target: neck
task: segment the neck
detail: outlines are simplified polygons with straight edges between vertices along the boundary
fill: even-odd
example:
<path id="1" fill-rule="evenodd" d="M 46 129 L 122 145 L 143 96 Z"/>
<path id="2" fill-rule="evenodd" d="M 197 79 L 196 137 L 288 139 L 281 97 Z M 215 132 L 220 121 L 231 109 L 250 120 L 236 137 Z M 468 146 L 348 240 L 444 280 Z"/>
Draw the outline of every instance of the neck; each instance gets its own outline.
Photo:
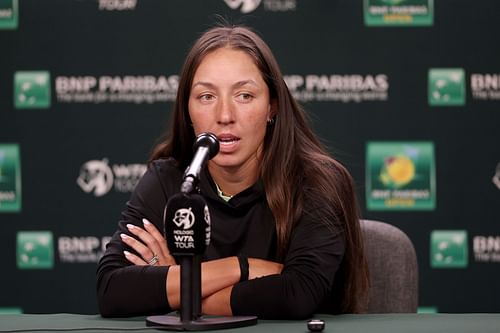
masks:
<path id="1" fill-rule="evenodd" d="M 214 164 L 209 162 L 208 167 L 210 173 L 213 179 L 223 193 L 228 196 L 233 196 L 239 193 L 253 185 L 257 181 L 258 177 L 258 172 L 256 168 L 253 168 L 253 170 L 242 168 L 235 169 L 225 168 L 220 167 Z"/>

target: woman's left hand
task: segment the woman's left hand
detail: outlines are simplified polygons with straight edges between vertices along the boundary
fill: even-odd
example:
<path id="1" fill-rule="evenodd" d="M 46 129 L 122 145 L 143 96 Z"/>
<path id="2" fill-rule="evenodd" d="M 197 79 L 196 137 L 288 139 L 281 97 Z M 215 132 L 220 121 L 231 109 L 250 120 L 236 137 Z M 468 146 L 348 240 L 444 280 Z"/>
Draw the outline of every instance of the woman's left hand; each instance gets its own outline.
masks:
<path id="1" fill-rule="evenodd" d="M 163 236 L 153 224 L 144 218 L 143 220 L 144 229 L 132 224 L 127 224 L 128 231 L 138 238 L 131 237 L 125 234 L 121 234 L 122 241 L 136 251 L 140 256 L 136 255 L 128 251 L 124 251 L 125 258 L 136 265 L 146 265 L 157 266 L 174 265 L 176 264 L 175 260 L 169 252 L 165 238 Z"/>

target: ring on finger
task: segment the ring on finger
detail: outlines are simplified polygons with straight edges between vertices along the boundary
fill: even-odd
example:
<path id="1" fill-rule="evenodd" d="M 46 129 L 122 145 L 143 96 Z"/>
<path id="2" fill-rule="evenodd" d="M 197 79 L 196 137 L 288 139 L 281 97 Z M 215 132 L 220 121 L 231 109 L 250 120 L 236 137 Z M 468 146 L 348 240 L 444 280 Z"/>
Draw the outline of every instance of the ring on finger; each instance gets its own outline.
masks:
<path id="1" fill-rule="evenodd" d="M 156 254 L 154 254 L 152 258 L 148 261 L 148 265 L 153 266 L 157 264 L 159 260 L 158 255 Z"/>

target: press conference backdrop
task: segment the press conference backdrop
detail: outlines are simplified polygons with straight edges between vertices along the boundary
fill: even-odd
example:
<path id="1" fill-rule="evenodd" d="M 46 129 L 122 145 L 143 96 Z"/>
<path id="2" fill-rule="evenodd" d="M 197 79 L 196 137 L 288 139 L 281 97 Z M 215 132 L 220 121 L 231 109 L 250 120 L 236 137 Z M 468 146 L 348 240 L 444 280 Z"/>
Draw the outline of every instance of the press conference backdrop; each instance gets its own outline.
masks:
<path id="1" fill-rule="evenodd" d="M 491 0 L 173 0 L 0 0 L 0 251 L 3 263 L 0 278 L 0 311 L 32 313 L 66 312 L 97 313 L 95 294 L 95 264 L 113 232 L 132 190 L 142 175 L 151 148 L 166 127 L 178 83 L 178 72 L 188 49 L 197 36 L 222 18 L 234 23 L 243 23 L 256 29 L 271 46 L 284 72 L 289 89 L 305 108 L 318 134 L 336 157 L 346 165 L 355 178 L 364 218 L 384 220 L 407 232 L 416 247 L 420 272 L 420 304 L 422 311 L 455 312 L 500 312 L 500 227 L 500 45 L 498 41 L 500 2 Z"/>

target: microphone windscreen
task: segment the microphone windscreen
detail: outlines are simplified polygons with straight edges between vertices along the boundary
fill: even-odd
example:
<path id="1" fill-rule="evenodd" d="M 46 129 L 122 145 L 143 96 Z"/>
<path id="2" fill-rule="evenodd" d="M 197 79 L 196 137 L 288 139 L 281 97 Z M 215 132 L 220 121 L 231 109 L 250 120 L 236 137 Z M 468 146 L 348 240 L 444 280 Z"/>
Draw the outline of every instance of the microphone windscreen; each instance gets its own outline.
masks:
<path id="1" fill-rule="evenodd" d="M 179 193 L 171 197 L 166 204 L 164 212 L 164 221 L 165 235 L 170 253 L 173 255 L 202 255 L 210 241 L 210 216 L 207 204 L 203 197 L 198 194 L 189 194 Z"/>
<path id="2" fill-rule="evenodd" d="M 209 159 L 211 159 L 216 156 L 219 151 L 220 145 L 219 147 L 219 142 L 215 134 L 208 132 L 204 132 L 200 134 L 199 134 L 196 139 L 194 144 L 193 145 L 193 150 L 195 151 L 200 147 L 207 147 L 209 152 L 208 160 Z"/>

